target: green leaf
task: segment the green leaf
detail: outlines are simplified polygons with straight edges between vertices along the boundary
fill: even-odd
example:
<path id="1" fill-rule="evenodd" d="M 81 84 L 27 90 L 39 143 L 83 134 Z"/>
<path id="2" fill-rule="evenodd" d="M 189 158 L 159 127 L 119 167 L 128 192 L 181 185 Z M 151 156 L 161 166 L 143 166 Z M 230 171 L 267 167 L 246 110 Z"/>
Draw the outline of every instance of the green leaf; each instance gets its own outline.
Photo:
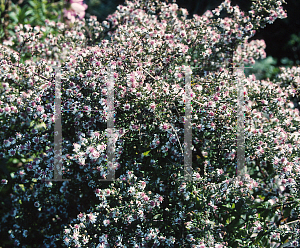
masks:
<path id="1" fill-rule="evenodd" d="M 25 16 L 27 16 L 33 14 L 33 10 L 31 9 L 30 9 L 25 12 Z"/>
<path id="2" fill-rule="evenodd" d="M 144 156 L 148 156 L 148 154 L 152 151 L 150 150 L 143 153 Z"/>
<path id="3" fill-rule="evenodd" d="M 242 201 L 238 201 L 236 205 L 236 211 L 240 212 L 243 204 Z"/>
<path id="4" fill-rule="evenodd" d="M 42 2 L 41 4 L 41 8 L 43 13 L 46 13 L 46 9 L 45 2 Z"/>
<path id="5" fill-rule="evenodd" d="M 13 164 L 16 164 L 20 161 L 16 158 L 14 158 L 12 161 Z"/>
<path id="6" fill-rule="evenodd" d="M 290 215 L 290 213 L 292 209 L 292 207 L 288 207 L 284 209 L 284 217 L 289 217 Z"/>
<path id="7" fill-rule="evenodd" d="M 256 237 L 256 242 L 259 243 L 261 239 L 262 239 L 265 234 L 263 231 L 260 231 Z"/>
<path id="8" fill-rule="evenodd" d="M 26 8 L 22 8 L 19 13 L 19 22 L 20 22 L 24 21 L 27 16 L 26 15 L 27 9 Z"/>
<path id="9" fill-rule="evenodd" d="M 21 189 L 21 190 L 25 192 L 25 189 L 24 184 L 19 184 L 19 186 Z"/>
<path id="10" fill-rule="evenodd" d="M 9 15 L 10 19 L 12 19 L 14 23 L 18 23 L 18 18 L 16 13 L 15 12 L 11 12 L 7 15 Z"/>
<path id="11" fill-rule="evenodd" d="M 269 210 L 267 209 L 265 210 L 261 213 L 261 217 L 264 218 L 266 218 L 269 214 Z"/>
<path id="12" fill-rule="evenodd" d="M 154 216 L 153 219 L 157 219 L 162 216 L 161 215 L 161 214 L 158 214 Z"/>
<path id="13" fill-rule="evenodd" d="M 239 218 L 234 218 L 236 219 L 233 219 L 227 227 L 228 231 L 232 231 L 236 226 L 237 228 L 237 226 L 239 222 Z"/>
<path id="14" fill-rule="evenodd" d="M 34 121 L 31 121 L 29 127 L 29 128 L 34 126 Z"/>
<path id="15" fill-rule="evenodd" d="M 36 125 L 35 128 L 38 129 L 44 129 L 42 128 L 46 129 L 46 125 L 43 121 L 42 123 Z"/>
<path id="16" fill-rule="evenodd" d="M 37 6 L 36 5 L 35 1 L 29 1 L 29 4 L 33 7 Z"/>

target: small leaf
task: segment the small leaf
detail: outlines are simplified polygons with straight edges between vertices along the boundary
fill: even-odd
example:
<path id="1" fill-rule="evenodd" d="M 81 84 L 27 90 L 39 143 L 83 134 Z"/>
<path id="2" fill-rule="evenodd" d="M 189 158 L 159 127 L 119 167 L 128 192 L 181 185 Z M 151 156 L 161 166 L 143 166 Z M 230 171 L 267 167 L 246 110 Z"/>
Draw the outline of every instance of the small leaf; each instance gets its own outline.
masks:
<path id="1" fill-rule="evenodd" d="M 238 201 L 236 205 L 236 209 L 239 213 L 242 207 L 242 201 Z"/>
<path id="2" fill-rule="evenodd" d="M 162 214 L 158 214 L 154 216 L 153 219 L 158 219 L 161 215 Z"/>
<path id="3" fill-rule="evenodd" d="M 19 186 L 22 190 L 23 191 L 25 192 L 25 189 L 24 184 L 19 184 Z"/>
<path id="4" fill-rule="evenodd" d="M 290 213 L 292 209 L 292 207 L 287 207 L 284 211 L 284 217 L 286 217 L 290 216 Z"/>
<path id="5" fill-rule="evenodd" d="M 32 121 L 31 120 L 30 125 L 29 127 L 33 127 L 34 123 L 34 121 Z"/>
<path id="6" fill-rule="evenodd" d="M 144 156 L 148 156 L 148 154 L 152 151 L 150 150 L 143 153 Z"/>
<path id="7" fill-rule="evenodd" d="M 265 234 L 263 231 L 260 231 L 256 237 L 256 241 L 257 243 L 262 239 Z"/>
<path id="8" fill-rule="evenodd" d="M 36 125 L 35 128 L 38 129 L 42 129 L 42 128 L 46 129 L 46 125 L 43 121 L 42 123 Z"/>
<path id="9" fill-rule="evenodd" d="M 30 9 L 25 12 L 25 16 L 27 16 L 33 14 L 33 10 L 31 9 Z"/>
<path id="10" fill-rule="evenodd" d="M 236 218 L 235 219 L 231 221 L 229 225 L 227 227 L 228 231 L 232 231 L 234 229 L 238 226 L 239 220 L 240 219 Z"/>
<path id="11" fill-rule="evenodd" d="M 37 4 L 33 1 L 29 1 L 29 4 L 33 7 L 37 6 L 35 5 Z"/>
<path id="12" fill-rule="evenodd" d="M 16 164 L 20 161 L 16 158 L 14 158 L 12 161 L 13 164 Z"/>
<path id="13" fill-rule="evenodd" d="M 13 21 L 14 23 L 18 23 L 18 18 L 15 12 L 11 12 L 10 11 L 9 16 Z"/>

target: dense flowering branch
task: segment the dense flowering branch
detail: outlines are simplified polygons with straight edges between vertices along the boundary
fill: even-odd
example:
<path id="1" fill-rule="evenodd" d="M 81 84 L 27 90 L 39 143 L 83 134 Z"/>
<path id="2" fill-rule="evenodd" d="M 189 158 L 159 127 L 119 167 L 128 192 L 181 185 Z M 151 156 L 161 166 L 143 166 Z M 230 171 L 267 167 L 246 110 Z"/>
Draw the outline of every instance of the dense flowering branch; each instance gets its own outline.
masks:
<path id="1" fill-rule="evenodd" d="M 93 17 L 86 21 L 77 20 L 74 26 L 68 27 L 61 23 L 46 22 L 47 28 L 41 28 L 19 25 L 10 43 L 20 44 L 29 37 L 34 37 L 24 47 L 23 52 L 37 55 L 31 60 L 25 60 L 25 71 L 17 71 L 15 66 L 20 57 L 11 51 L 2 50 L 0 67 L 2 86 L 0 105 L 1 129 L 1 157 L 21 156 L 27 159 L 22 168 L 15 174 L 13 193 L 11 197 L 12 209 L 2 220 L 9 222 L 9 234 L 16 244 L 30 244 L 30 239 L 43 236 L 43 245 L 53 247 L 66 245 L 77 247 L 90 245 L 98 247 L 117 245 L 125 247 L 160 246 L 176 247 L 185 244 L 195 247 L 216 247 L 231 246 L 241 237 L 247 237 L 235 245 L 248 247 L 262 235 L 269 244 L 285 234 L 283 229 L 272 219 L 282 219 L 276 208 L 267 209 L 274 204 L 284 204 L 298 197 L 299 175 L 299 111 L 291 108 L 285 88 L 270 81 L 259 81 L 252 75 L 243 79 L 246 111 L 245 131 L 246 137 L 246 163 L 250 171 L 244 181 L 237 181 L 234 173 L 236 152 L 234 140 L 235 132 L 235 104 L 236 86 L 229 67 L 249 63 L 254 63 L 256 59 L 265 57 L 263 41 L 247 41 L 258 27 L 267 21 L 272 22 L 271 16 L 284 17 L 279 1 L 265 1 L 251 11 L 249 18 L 235 6 L 226 1 L 213 13 L 209 11 L 202 16 L 195 15 L 191 20 L 187 19 L 187 11 L 175 5 L 152 1 L 129 1 L 100 25 Z M 54 83 L 47 80 L 55 77 L 53 68 L 59 61 L 62 65 L 63 128 L 63 174 L 73 180 L 61 184 L 42 181 L 53 176 L 53 165 Z M 185 95 L 184 84 L 185 69 L 186 65 L 201 68 L 196 71 L 192 84 L 193 144 L 199 156 L 193 158 L 193 183 L 180 182 L 182 175 L 182 149 Z M 106 139 L 107 101 L 109 66 L 114 70 L 116 127 L 117 181 L 107 186 L 97 181 L 107 175 Z M 33 219 L 37 216 L 39 231 L 29 225 L 25 228 L 21 220 Z M 102 40 L 95 45 L 88 37 L 101 38 L 108 32 L 110 40 Z M 224 8 L 231 14 L 223 19 L 218 17 L 218 12 Z M 267 179 L 258 173 L 255 163 L 259 163 L 260 171 L 268 171 Z M 296 238 L 298 229 L 289 229 L 289 234 Z M 50 26 L 59 32 L 55 36 L 49 32 Z M 285 72 L 279 77 L 283 80 L 287 77 Z M 59 233 L 63 239 L 55 240 Z M 16 85 L 21 85 L 22 89 L 16 90 Z"/>

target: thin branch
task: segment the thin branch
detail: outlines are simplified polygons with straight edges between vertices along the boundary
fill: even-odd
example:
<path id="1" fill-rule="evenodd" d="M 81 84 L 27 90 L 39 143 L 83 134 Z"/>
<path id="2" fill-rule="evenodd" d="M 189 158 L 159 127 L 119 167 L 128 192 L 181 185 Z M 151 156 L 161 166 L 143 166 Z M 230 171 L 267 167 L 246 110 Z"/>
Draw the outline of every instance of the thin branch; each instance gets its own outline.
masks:
<path id="1" fill-rule="evenodd" d="M 295 201 L 291 201 L 289 202 L 284 203 L 281 205 L 282 204 L 278 204 L 271 206 L 272 208 L 279 207 L 290 204 L 297 203 Z"/>
<path id="2" fill-rule="evenodd" d="M 300 219 L 298 219 L 284 224 L 285 225 L 287 225 L 295 223 L 300 221 Z"/>

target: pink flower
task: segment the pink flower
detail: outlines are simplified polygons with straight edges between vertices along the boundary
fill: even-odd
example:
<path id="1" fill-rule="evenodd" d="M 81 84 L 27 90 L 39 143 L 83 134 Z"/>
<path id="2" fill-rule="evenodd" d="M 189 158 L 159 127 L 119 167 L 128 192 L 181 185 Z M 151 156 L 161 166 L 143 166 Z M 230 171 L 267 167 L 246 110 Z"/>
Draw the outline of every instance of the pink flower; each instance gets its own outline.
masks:
<path id="1" fill-rule="evenodd" d="M 151 109 L 155 109 L 156 104 L 155 103 L 151 103 L 150 106 Z"/>
<path id="2" fill-rule="evenodd" d="M 129 104 L 125 104 L 123 108 L 125 109 L 123 110 L 129 110 L 130 109 L 130 105 Z"/>
<path id="3" fill-rule="evenodd" d="M 164 130 L 168 129 L 169 126 L 167 124 L 163 124 L 163 128 Z"/>
<path id="4" fill-rule="evenodd" d="M 86 3 L 85 5 L 83 2 L 83 0 L 70 0 L 70 4 L 71 4 L 69 9 L 65 9 L 64 12 L 64 16 L 68 19 L 73 23 L 75 21 L 75 17 L 77 16 L 80 18 L 78 19 L 83 19 L 85 15 L 85 11 L 88 7 Z"/>
<path id="5" fill-rule="evenodd" d="M 104 226 L 108 226 L 110 223 L 111 222 L 107 219 L 106 218 L 103 222 Z"/>

